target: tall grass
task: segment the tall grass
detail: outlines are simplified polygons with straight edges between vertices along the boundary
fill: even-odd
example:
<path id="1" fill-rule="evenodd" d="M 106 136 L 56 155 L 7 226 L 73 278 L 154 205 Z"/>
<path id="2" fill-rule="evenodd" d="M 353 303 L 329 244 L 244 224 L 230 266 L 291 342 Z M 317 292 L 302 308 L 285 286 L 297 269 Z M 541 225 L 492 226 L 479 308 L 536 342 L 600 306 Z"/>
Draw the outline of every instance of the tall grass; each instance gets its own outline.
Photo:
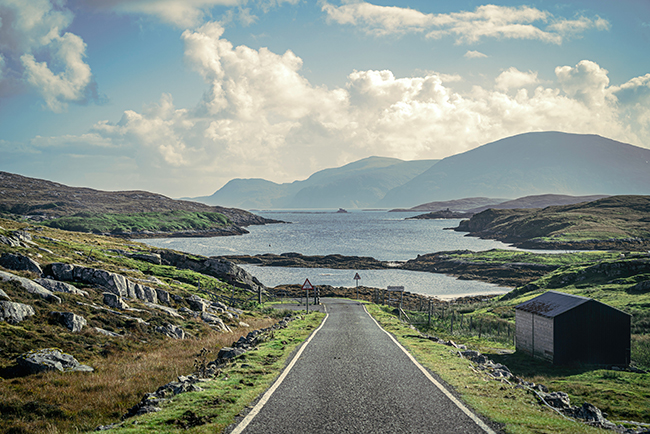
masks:
<path id="1" fill-rule="evenodd" d="M 53 372 L 10 379 L 0 380 L 0 408 L 2 415 L 0 422 L 0 431 L 16 433 L 63 433 L 94 430 L 100 425 L 115 422 L 143 397 L 145 393 L 152 392 L 162 385 L 175 380 L 177 376 L 191 374 L 194 370 L 194 363 L 202 348 L 209 349 L 214 359 L 219 349 L 232 343 L 253 329 L 268 327 L 276 320 L 268 319 L 246 319 L 251 328 L 236 329 L 232 334 L 212 333 L 200 338 L 183 340 L 166 339 L 164 345 L 131 352 L 126 351 L 106 352 L 106 356 L 85 361 L 96 369 L 93 373 L 65 373 Z"/>

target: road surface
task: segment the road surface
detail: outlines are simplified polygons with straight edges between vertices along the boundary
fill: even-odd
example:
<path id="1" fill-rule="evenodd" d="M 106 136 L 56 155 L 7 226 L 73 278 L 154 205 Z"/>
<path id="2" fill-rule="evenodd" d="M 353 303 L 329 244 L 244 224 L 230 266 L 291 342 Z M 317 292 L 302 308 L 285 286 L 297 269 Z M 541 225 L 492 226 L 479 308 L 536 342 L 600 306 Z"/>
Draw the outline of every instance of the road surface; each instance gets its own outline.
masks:
<path id="1" fill-rule="evenodd" d="M 288 365 L 288 369 L 262 398 L 249 414 L 232 432 L 248 434 L 367 433 L 494 433 L 474 415 L 470 417 L 431 381 L 413 361 L 370 316 L 360 303 L 351 300 L 322 299 L 328 315 L 321 328 L 316 330 L 297 353 L 297 358 Z"/>

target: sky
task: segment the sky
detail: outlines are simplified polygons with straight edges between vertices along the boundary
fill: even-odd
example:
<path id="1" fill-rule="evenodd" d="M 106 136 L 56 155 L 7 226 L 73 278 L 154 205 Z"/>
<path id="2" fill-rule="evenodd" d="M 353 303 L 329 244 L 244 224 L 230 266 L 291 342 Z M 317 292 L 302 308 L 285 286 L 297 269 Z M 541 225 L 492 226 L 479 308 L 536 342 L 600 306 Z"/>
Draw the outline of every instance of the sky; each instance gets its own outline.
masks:
<path id="1" fill-rule="evenodd" d="M 346 164 L 372 155 L 406 160 L 444 158 L 502 138 L 533 131 L 557 131 L 598 135 L 650 149 L 650 0 L 518 1 L 487 2 L 468 0 L 449 1 L 243 0 L 0 0 L 0 170 L 77 186 L 109 190 L 146 190 L 174 197 L 209 196 L 233 178 L 261 178 L 280 183 L 304 179 L 316 171 Z"/>

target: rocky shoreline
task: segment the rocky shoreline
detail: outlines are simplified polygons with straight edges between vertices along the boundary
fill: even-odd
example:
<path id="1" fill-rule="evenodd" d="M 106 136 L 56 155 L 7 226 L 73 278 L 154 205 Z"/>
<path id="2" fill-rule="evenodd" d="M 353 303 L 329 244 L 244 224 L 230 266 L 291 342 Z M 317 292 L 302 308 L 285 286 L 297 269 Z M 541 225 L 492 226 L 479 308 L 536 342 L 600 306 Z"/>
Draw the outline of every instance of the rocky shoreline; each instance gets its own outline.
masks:
<path id="1" fill-rule="evenodd" d="M 292 252 L 290 253 L 275 254 L 243 255 L 231 255 L 221 256 L 222 259 L 230 261 L 236 264 L 247 264 L 263 266 L 307 268 L 321 268 L 340 269 L 363 270 L 372 270 L 394 268 L 387 261 L 380 261 L 371 257 L 347 256 L 336 254 L 322 256 L 318 255 L 312 256 L 308 256 Z"/>

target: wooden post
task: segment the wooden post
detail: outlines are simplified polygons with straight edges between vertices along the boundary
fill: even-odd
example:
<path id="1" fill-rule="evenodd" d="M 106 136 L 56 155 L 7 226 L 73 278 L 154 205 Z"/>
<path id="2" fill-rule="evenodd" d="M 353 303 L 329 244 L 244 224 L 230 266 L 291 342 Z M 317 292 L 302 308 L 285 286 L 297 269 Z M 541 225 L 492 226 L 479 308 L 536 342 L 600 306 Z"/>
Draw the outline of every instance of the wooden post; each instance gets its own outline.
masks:
<path id="1" fill-rule="evenodd" d="M 262 290 L 261 286 L 258 286 L 258 304 L 262 305 Z"/>
<path id="2" fill-rule="evenodd" d="M 453 334 L 454 317 L 454 312 L 452 311 L 451 317 L 451 321 L 450 334 L 454 335 Z"/>

